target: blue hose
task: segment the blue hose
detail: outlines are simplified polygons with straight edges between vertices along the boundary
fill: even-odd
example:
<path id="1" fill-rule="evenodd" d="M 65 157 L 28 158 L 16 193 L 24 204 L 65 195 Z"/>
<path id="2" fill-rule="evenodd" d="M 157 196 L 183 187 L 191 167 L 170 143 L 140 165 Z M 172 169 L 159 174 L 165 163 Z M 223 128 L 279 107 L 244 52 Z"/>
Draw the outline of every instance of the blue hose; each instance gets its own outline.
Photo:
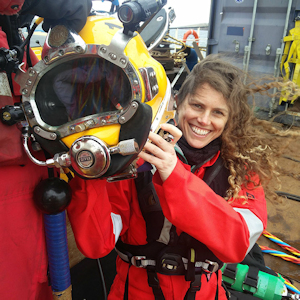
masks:
<path id="1" fill-rule="evenodd" d="M 50 277 L 52 289 L 54 292 L 58 292 L 66 290 L 71 284 L 71 280 L 69 264 L 68 248 L 67 239 L 66 216 L 65 211 L 55 214 L 44 214 L 44 219 L 46 240 L 48 256 L 49 267 Z"/>

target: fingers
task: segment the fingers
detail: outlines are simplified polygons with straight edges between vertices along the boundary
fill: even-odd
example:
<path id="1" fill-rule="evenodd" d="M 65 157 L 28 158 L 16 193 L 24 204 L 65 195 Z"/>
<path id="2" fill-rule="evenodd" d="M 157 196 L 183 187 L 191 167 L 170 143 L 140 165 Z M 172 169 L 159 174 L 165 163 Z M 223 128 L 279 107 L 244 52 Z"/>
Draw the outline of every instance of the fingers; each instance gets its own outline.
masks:
<path id="1" fill-rule="evenodd" d="M 144 145 L 144 152 L 145 152 L 159 158 L 164 159 L 166 154 L 169 153 L 174 154 L 174 146 L 180 138 L 182 134 L 181 130 L 170 124 L 162 124 L 161 127 L 162 131 L 165 132 L 162 137 L 161 135 L 150 132 L 148 137 L 149 141 Z M 172 137 L 170 142 L 169 142 L 164 139 L 168 136 Z"/>
<path id="2" fill-rule="evenodd" d="M 182 131 L 173 125 L 171 124 L 165 123 L 161 125 L 161 129 L 170 133 L 172 136 L 173 137 L 170 143 L 174 145 L 176 144 L 179 139 L 180 139 L 182 135 Z"/>
<path id="3" fill-rule="evenodd" d="M 138 155 L 138 157 L 142 158 L 143 160 L 148 162 L 156 166 L 156 168 L 160 168 L 161 159 L 162 158 L 158 157 L 152 153 L 151 154 L 151 150 L 147 150 L 148 146 L 151 143 L 146 143 L 144 150 L 145 151 L 141 151 Z"/>
<path id="4" fill-rule="evenodd" d="M 174 126 L 170 124 L 163 124 L 160 129 L 164 132 L 163 137 L 150 131 L 149 137 L 149 141 L 146 143 L 142 152 L 140 152 L 138 156 L 148 162 L 154 165 L 158 171 L 162 180 L 165 181 L 173 171 L 175 167 L 177 162 L 177 158 L 174 146 L 179 139 L 182 135 L 182 133 L 179 129 Z M 172 141 L 168 142 L 163 138 L 169 135 L 172 136 Z"/>
<path id="5" fill-rule="evenodd" d="M 157 134 L 151 133 L 148 138 L 154 137 L 152 138 L 158 137 L 160 141 L 168 146 L 168 150 L 164 150 L 155 144 L 153 143 L 147 142 L 144 147 L 144 151 L 141 151 L 138 156 L 147 162 L 155 166 L 161 177 L 162 181 L 166 180 L 175 168 L 177 161 L 177 157 L 173 146 L 169 143 L 164 140 L 159 136 Z"/>
<path id="6" fill-rule="evenodd" d="M 161 141 L 163 140 L 168 142 L 168 144 L 172 143 L 173 145 L 174 146 L 181 137 L 182 135 L 182 131 L 173 125 L 169 124 L 164 123 L 166 124 L 162 124 L 156 135 L 156 138 L 154 133 L 150 132 L 149 137 L 150 140 L 155 143 L 159 143 L 160 139 Z"/>
<path id="7" fill-rule="evenodd" d="M 145 152 L 160 158 L 163 158 L 166 151 L 168 151 L 168 147 L 170 147 L 166 141 L 161 137 L 158 135 L 151 132 L 149 134 L 149 141 L 145 144 L 143 149 Z"/>
<path id="8" fill-rule="evenodd" d="M 156 150 L 156 154 L 152 152 L 157 148 L 163 152 L 173 152 L 174 150 L 174 146 L 180 138 L 182 135 L 182 131 L 173 125 L 169 124 L 162 124 L 161 127 L 162 135 L 153 133 L 154 132 L 150 132 L 148 138 L 152 143 L 147 143 L 144 147 L 145 150 L 148 151 L 157 156 L 162 157 L 163 153 L 160 153 L 160 151 Z M 170 141 L 167 140 L 169 137 Z"/>

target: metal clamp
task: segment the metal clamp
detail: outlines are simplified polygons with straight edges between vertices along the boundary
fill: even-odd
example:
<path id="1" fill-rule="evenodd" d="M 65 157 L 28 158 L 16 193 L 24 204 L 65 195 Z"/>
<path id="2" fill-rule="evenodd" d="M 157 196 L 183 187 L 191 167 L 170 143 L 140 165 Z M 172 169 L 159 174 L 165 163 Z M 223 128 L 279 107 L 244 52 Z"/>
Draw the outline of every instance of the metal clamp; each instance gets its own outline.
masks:
<path id="1" fill-rule="evenodd" d="M 266 49 L 265 47 L 266 55 L 270 55 L 271 51 L 271 44 L 267 44 Z"/>
<path id="2" fill-rule="evenodd" d="M 219 264 L 217 262 L 209 261 L 211 260 L 206 260 L 204 261 L 210 265 L 205 269 L 208 271 L 212 273 L 217 271 L 219 268 Z"/>
<path id="3" fill-rule="evenodd" d="M 239 41 L 235 40 L 233 40 L 233 42 L 235 45 L 235 52 L 238 53 L 240 48 L 240 44 Z"/>
<path id="4" fill-rule="evenodd" d="M 131 264 L 136 267 L 138 268 L 142 268 L 147 267 L 143 265 L 142 261 L 145 260 L 146 260 L 146 256 L 132 256 L 131 260 Z"/>
<path id="5" fill-rule="evenodd" d="M 132 164 L 130 164 L 125 170 L 120 173 L 114 175 L 107 178 L 107 182 L 116 182 L 122 180 L 128 179 L 132 179 L 137 177 L 137 171 L 134 165 Z"/>

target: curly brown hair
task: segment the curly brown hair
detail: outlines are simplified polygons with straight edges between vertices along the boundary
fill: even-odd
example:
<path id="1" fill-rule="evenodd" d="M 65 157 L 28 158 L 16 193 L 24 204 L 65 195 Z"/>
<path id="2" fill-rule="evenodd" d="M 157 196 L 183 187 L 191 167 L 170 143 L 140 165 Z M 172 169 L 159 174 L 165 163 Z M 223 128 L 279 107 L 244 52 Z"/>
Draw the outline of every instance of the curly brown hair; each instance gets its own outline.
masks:
<path id="1" fill-rule="evenodd" d="M 233 198 L 237 198 L 242 185 L 250 187 L 249 183 L 255 186 L 266 183 L 276 174 L 275 169 L 276 160 L 275 162 L 274 150 L 269 146 L 266 137 L 267 132 L 276 133 L 281 133 L 274 128 L 270 122 L 259 120 L 254 116 L 253 111 L 249 103 L 249 98 L 256 93 L 267 93 L 268 89 L 275 87 L 280 88 L 285 85 L 281 82 L 265 83 L 260 85 L 253 83 L 245 84 L 247 76 L 242 70 L 217 55 L 209 55 L 195 66 L 192 71 L 187 77 L 180 89 L 176 99 L 178 108 L 189 95 L 193 95 L 199 87 L 206 83 L 222 94 L 227 101 L 229 109 L 229 117 L 221 137 L 222 141 L 221 154 L 226 166 L 230 171 L 230 175 L 228 179 L 230 186 L 227 192 L 227 199 Z M 250 178 L 256 173 L 259 177 L 259 182 L 253 183 Z M 291 86 L 289 81 L 286 86 Z"/>

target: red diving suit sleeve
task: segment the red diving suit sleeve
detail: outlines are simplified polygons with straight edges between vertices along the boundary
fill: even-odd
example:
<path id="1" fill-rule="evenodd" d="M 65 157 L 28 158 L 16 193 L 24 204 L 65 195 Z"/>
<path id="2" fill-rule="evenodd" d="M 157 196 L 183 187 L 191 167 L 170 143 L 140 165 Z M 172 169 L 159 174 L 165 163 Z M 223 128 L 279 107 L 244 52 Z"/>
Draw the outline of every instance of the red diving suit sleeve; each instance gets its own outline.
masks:
<path id="1" fill-rule="evenodd" d="M 108 189 L 115 187 L 104 180 L 86 180 L 76 177 L 71 180 L 70 184 L 72 188 L 72 200 L 67 210 L 78 248 L 86 256 L 92 258 L 98 258 L 106 255 L 113 250 L 115 244 L 118 239 L 121 232 L 127 229 L 130 216 L 129 205 L 127 196 L 113 197 L 109 200 Z M 128 183 L 123 183 L 123 187 L 119 189 L 120 194 L 125 194 L 131 192 L 126 187 Z"/>
<path id="2" fill-rule="evenodd" d="M 206 245 L 221 261 L 234 263 L 242 261 L 246 254 L 250 249 L 258 238 L 266 226 L 267 216 L 266 203 L 262 187 L 249 190 L 242 188 L 240 194 L 248 197 L 247 203 L 243 204 L 245 199 L 238 199 L 231 203 L 215 193 L 205 182 L 194 174 L 190 172 L 190 167 L 184 164 L 178 160 L 177 164 L 174 170 L 167 180 L 162 184 L 156 175 L 154 180 L 156 190 L 161 193 L 160 202 L 165 216 L 170 222 L 176 226 L 177 230 L 184 231 Z"/>

